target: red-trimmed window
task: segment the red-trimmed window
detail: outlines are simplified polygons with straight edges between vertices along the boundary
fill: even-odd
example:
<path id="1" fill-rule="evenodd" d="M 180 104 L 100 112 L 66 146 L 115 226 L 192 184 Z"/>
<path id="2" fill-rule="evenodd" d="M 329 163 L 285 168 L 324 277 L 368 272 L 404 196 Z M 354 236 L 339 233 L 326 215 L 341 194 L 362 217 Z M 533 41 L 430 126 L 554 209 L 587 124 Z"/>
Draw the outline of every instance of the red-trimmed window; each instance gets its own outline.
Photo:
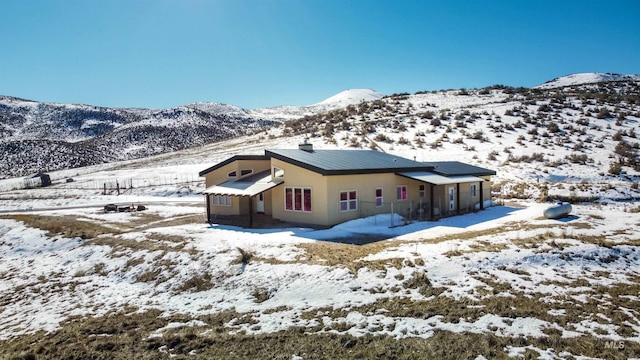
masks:
<path id="1" fill-rule="evenodd" d="M 311 212 L 312 207 L 311 200 L 311 188 L 291 187 L 285 187 L 285 210 L 290 211 Z"/>
<path id="2" fill-rule="evenodd" d="M 300 188 L 294 188 L 294 210 L 297 211 L 302 211 L 302 189 Z"/>
<path id="3" fill-rule="evenodd" d="M 378 207 L 382 207 L 383 205 L 383 188 L 376 188 L 375 193 L 375 206 Z"/>
<path id="4" fill-rule="evenodd" d="M 304 188 L 303 191 L 303 202 L 304 206 L 303 211 L 307 212 L 311 212 L 312 211 L 311 200 L 311 189 L 309 188 Z"/>
<path id="5" fill-rule="evenodd" d="M 397 186 L 397 200 L 399 201 L 403 200 L 407 200 L 408 196 L 407 190 L 407 186 L 405 185 L 400 185 L 402 186 Z"/>
<path id="6" fill-rule="evenodd" d="M 340 191 L 340 211 L 342 212 L 353 211 L 357 210 L 357 190 L 351 190 L 349 191 Z"/>
<path id="7" fill-rule="evenodd" d="M 285 188 L 285 210 L 292 211 L 293 211 L 293 188 Z"/>

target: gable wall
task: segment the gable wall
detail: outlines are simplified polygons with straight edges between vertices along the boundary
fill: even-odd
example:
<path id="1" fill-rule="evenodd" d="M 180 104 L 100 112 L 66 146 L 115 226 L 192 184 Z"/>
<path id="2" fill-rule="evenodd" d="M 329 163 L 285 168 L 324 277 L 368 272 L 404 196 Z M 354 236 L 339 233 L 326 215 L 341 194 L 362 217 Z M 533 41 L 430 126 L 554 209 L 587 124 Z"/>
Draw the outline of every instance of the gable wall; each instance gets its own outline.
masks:
<path id="1" fill-rule="evenodd" d="M 205 175 L 205 186 L 206 188 L 217 185 L 229 180 L 235 180 L 239 178 L 230 178 L 226 175 L 235 170 L 239 176 L 241 169 L 253 169 L 253 175 L 262 171 L 269 170 L 270 166 L 269 160 L 237 160 Z"/>
<path id="2" fill-rule="evenodd" d="M 328 225 L 327 200 L 326 192 L 327 190 L 327 177 L 322 175 L 282 161 L 277 159 L 271 158 L 272 172 L 274 166 L 284 170 L 284 184 L 273 188 L 271 192 L 271 201 L 272 205 L 271 210 L 273 218 L 288 222 L 312 224 L 324 226 Z M 289 211 L 285 210 L 285 188 L 292 187 L 311 188 L 311 198 L 312 212 Z"/>

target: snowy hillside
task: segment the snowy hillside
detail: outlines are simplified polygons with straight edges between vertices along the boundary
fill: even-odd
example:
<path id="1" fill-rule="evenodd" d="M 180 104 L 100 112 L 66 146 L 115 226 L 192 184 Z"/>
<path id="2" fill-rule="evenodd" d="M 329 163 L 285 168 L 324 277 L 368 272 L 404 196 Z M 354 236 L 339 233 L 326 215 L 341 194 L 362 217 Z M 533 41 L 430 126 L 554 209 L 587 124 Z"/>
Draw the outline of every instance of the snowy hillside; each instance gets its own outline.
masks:
<path id="1" fill-rule="evenodd" d="M 201 145 L 246 134 L 273 125 L 273 121 L 253 118 L 240 108 L 218 104 L 195 104 L 163 110 L 139 109 L 115 109 L 83 105 L 78 105 L 43 103 L 9 97 L 0 97 L 0 166 L 0 178 L 29 175 L 37 172 L 85 166 L 95 164 L 139 158 Z"/>
<path id="2" fill-rule="evenodd" d="M 39 172 L 79 167 L 102 163 L 140 158 L 201 145 L 247 134 L 274 125 L 276 121 L 283 121 L 315 115 L 384 96 L 372 90 L 347 90 L 318 104 L 306 106 L 286 106 L 249 110 L 235 106 L 212 102 L 198 102 L 174 108 L 157 110 L 136 108 L 116 109 L 84 105 L 44 103 L 4 96 L 0 96 L 0 165 L 0 178 L 23 176 Z"/>
<path id="3" fill-rule="evenodd" d="M 315 104 L 304 106 L 280 106 L 250 110 L 250 114 L 256 118 L 263 118 L 275 120 L 285 121 L 298 119 L 305 116 L 311 116 L 327 112 L 338 109 L 344 108 L 350 105 L 356 105 L 362 102 L 373 101 L 384 97 L 384 94 L 370 89 L 350 89 L 339 93 Z"/>
<path id="4" fill-rule="evenodd" d="M 578 73 L 557 78 L 544 83 L 535 87 L 538 89 L 550 89 L 563 87 L 572 85 L 591 84 L 604 82 L 627 81 L 640 81 L 640 75 L 625 75 L 609 73 Z"/>

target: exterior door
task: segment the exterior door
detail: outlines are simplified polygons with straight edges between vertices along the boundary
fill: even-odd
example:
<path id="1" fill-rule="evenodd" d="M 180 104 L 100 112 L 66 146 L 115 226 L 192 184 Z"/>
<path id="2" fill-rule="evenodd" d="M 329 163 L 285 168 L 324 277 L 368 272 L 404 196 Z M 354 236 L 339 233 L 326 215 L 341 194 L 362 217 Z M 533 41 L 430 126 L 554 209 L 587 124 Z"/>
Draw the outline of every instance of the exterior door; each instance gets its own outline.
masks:
<path id="1" fill-rule="evenodd" d="M 455 209 L 455 188 L 453 187 L 449 187 L 448 191 L 449 197 L 449 210 L 452 211 Z"/>
<path id="2" fill-rule="evenodd" d="M 263 193 L 259 193 L 257 199 L 257 204 L 256 209 L 257 213 L 264 213 L 265 204 L 264 203 L 264 195 Z"/>

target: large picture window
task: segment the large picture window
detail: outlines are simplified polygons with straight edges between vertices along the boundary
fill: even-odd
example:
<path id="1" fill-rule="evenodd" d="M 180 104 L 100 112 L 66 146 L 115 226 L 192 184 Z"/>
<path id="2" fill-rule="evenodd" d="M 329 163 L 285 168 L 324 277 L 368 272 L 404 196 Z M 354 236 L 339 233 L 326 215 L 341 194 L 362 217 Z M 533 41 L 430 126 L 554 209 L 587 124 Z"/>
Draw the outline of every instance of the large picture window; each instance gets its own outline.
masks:
<path id="1" fill-rule="evenodd" d="M 340 211 L 342 212 L 353 211 L 357 210 L 357 190 L 350 190 L 348 191 L 344 191 L 340 192 Z"/>
<path id="2" fill-rule="evenodd" d="M 290 187 L 285 187 L 285 211 L 291 211 L 312 212 L 312 206 L 311 201 L 312 201 L 310 188 Z"/>
<path id="3" fill-rule="evenodd" d="M 402 186 L 397 186 L 397 200 L 407 200 L 408 196 L 407 191 L 407 186 L 405 185 L 400 185 Z"/>

